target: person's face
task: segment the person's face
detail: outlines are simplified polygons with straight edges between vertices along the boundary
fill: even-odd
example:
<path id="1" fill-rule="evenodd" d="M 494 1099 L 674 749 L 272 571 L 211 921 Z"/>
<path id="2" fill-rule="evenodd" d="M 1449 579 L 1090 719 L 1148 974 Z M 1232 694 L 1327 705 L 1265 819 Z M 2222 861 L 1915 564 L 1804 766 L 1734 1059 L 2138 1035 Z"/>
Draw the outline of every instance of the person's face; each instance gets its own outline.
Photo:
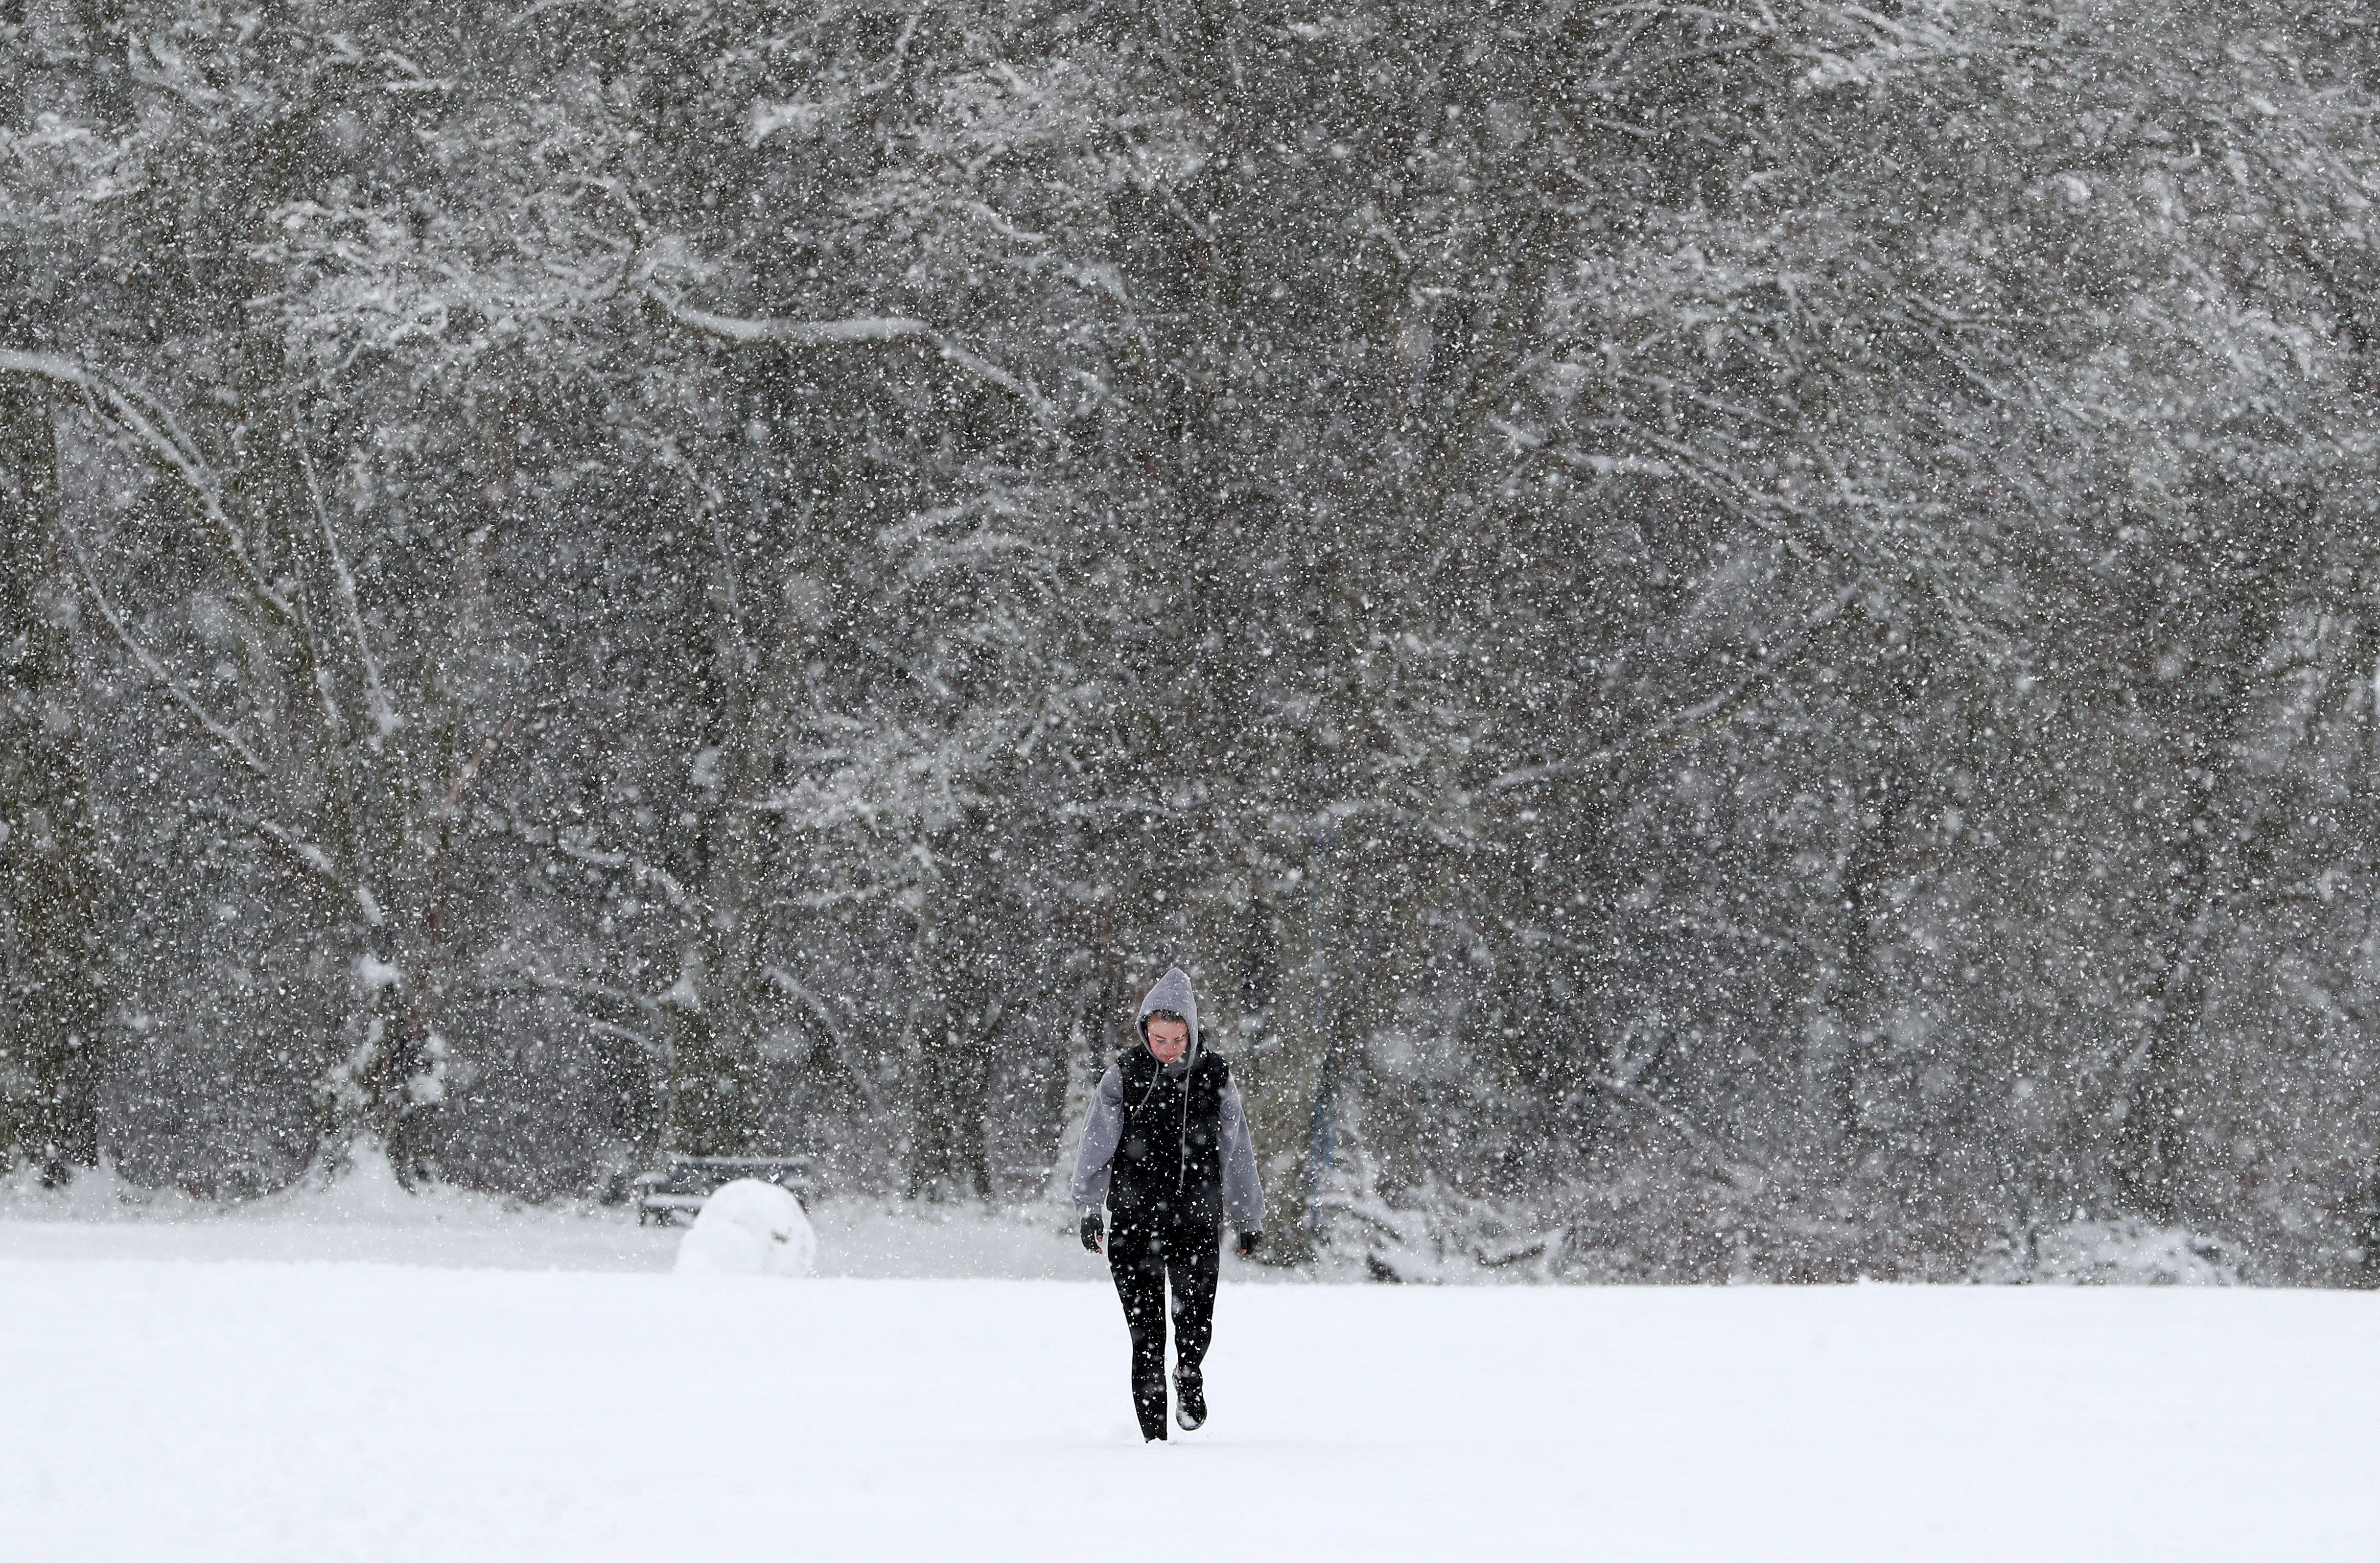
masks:
<path id="1" fill-rule="evenodd" d="M 1150 1022 L 1147 1028 L 1147 1043 L 1149 1050 L 1160 1064 L 1172 1064 L 1179 1061 L 1186 1052 L 1189 1028 L 1184 1021 L 1158 1019 Z"/>

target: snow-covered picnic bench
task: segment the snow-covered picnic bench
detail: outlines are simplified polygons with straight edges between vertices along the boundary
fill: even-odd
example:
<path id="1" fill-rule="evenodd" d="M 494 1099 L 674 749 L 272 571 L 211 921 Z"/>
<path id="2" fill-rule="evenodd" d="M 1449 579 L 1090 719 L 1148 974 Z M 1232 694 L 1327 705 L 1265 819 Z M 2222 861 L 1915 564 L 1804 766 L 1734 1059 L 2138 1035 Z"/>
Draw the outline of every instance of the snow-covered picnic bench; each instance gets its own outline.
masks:
<path id="1" fill-rule="evenodd" d="M 669 1225 L 682 1218 L 690 1220 L 717 1189 L 736 1179 L 751 1178 L 787 1189 L 807 1206 L 813 1188 L 813 1159 L 808 1157 L 771 1157 L 672 1156 L 663 1169 L 640 1175 L 635 1181 L 638 1222 Z"/>

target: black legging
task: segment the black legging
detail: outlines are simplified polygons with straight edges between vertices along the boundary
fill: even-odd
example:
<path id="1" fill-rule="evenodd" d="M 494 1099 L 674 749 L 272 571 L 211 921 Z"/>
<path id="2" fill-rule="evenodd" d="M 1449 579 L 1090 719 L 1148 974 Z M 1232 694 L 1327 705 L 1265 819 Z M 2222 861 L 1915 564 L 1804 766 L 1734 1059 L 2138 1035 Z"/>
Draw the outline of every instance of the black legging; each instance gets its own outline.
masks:
<path id="1" fill-rule="evenodd" d="M 1145 1438 L 1166 1438 L 1168 1401 L 1164 1373 L 1167 1281 L 1172 1282 L 1173 1331 L 1177 1366 L 1186 1375 L 1197 1375 L 1211 1339 L 1213 1309 L 1217 1294 L 1220 1237 L 1219 1225 L 1118 1218 L 1108 1241 L 1108 1258 L 1132 1340 L 1131 1384 L 1136 1416 Z"/>

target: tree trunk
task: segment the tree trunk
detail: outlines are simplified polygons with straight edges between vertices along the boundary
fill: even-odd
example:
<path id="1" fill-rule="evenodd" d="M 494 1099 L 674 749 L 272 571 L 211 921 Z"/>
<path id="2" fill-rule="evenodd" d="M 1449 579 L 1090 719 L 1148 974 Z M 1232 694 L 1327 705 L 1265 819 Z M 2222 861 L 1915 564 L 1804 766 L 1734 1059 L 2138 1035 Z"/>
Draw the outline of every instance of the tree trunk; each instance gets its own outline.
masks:
<path id="1" fill-rule="evenodd" d="M 89 801 L 89 774 L 74 635 L 77 599 L 62 546 L 57 450 L 48 388 L 28 377 L 0 382 L 0 1084 L 12 1075 L 27 1098 L 16 1138 L 53 1185 L 98 1162 L 96 1097 L 103 987 L 100 864 Z M 0 345 L 38 349 L 40 309 L 31 297 L 32 267 L 17 233 L 0 232 Z M 10 55 L 0 62 L 0 126 L 15 127 L 24 117 L 26 51 L 14 46 L 24 21 L 24 0 L 0 0 L 0 25 L 10 32 Z"/>
<path id="2" fill-rule="evenodd" d="M 2189 1044 L 2195 1034 L 2205 1006 L 2206 965 L 2221 909 L 2220 860 L 2201 837 L 2194 841 L 2184 875 L 2186 899 L 2179 927 L 2147 1000 L 2148 1028 L 2139 1053 L 2139 1076 L 2122 1123 L 2122 1151 L 2117 1168 L 2117 1186 L 2128 1207 L 2151 1221 L 2170 1225 L 2180 1218 L 2188 1149 L 2188 1108 L 2182 1076 Z M 2208 824 L 2203 812 L 2193 823 Z"/>
<path id="3" fill-rule="evenodd" d="M 2211 969 L 2221 960 L 2235 915 L 2232 904 L 2242 887 L 2269 877 L 2279 803 L 2243 775 L 2240 754 L 2258 703 L 2244 679 L 2221 728 L 2223 744 L 2197 751 L 2197 791 L 2181 813 L 2176 910 L 2155 974 L 2144 996 L 2144 1035 L 2134 1053 L 2134 1080 L 2122 1121 L 2115 1184 L 2128 1209 L 2162 1225 L 2183 1219 L 2192 1122 L 2202 1114 L 2204 1095 L 2187 1072 L 2208 1002 Z M 2336 700 L 2347 686 L 2340 684 L 2328 697 Z"/>
<path id="4" fill-rule="evenodd" d="M 786 697 L 801 640 L 793 600 L 747 606 L 728 528 L 707 502 L 695 518 L 711 544 L 711 573 L 700 622 L 713 709 L 699 826 L 700 881 L 696 918 L 681 957 L 680 981 L 664 1000 L 672 1039 L 671 1137 L 674 1148 L 686 1154 L 743 1154 L 756 1145 L 763 1114 L 760 1044 L 761 998 L 766 977 L 766 911 L 761 895 L 770 848 L 768 818 L 760 807 L 774 782 L 785 738 Z"/>
<path id="5" fill-rule="evenodd" d="M 1896 769 L 1888 769 L 1876 781 L 1861 788 L 1853 802 L 1857 815 L 1843 870 L 1839 953 L 1823 964 L 1816 986 L 1816 1005 L 1803 1062 L 1803 1111 L 1805 1127 L 1826 1146 L 1839 1148 L 1860 1139 L 1864 1126 L 1861 1081 L 1882 1019 L 1875 971 L 1901 823 L 1914 798 L 1912 780 Z"/>

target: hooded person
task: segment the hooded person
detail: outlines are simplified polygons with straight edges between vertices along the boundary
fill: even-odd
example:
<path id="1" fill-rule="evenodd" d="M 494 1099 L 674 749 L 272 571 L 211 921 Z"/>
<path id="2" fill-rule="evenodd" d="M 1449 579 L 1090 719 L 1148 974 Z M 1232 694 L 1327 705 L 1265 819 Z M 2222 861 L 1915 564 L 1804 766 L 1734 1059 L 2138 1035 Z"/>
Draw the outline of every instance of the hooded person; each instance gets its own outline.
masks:
<path id="1" fill-rule="evenodd" d="M 1192 1430 L 1206 1421 L 1202 1364 L 1210 1341 L 1219 1275 L 1221 1222 L 1229 1216 L 1243 1256 L 1254 1254 L 1262 1238 L 1263 1199 L 1243 1100 L 1225 1057 L 1204 1049 L 1191 979 L 1178 967 L 1168 971 L 1141 1001 L 1136 1020 L 1139 1041 L 1119 1053 L 1102 1079 L 1086 1123 L 1072 1188 L 1086 1249 L 1107 1255 L 1131 1339 L 1131 1387 L 1137 1420 L 1146 1440 L 1166 1439 L 1167 1396 L 1164 1368 L 1170 1281 L 1177 1421 Z M 1111 1220 L 1103 1234 L 1101 1205 Z"/>

